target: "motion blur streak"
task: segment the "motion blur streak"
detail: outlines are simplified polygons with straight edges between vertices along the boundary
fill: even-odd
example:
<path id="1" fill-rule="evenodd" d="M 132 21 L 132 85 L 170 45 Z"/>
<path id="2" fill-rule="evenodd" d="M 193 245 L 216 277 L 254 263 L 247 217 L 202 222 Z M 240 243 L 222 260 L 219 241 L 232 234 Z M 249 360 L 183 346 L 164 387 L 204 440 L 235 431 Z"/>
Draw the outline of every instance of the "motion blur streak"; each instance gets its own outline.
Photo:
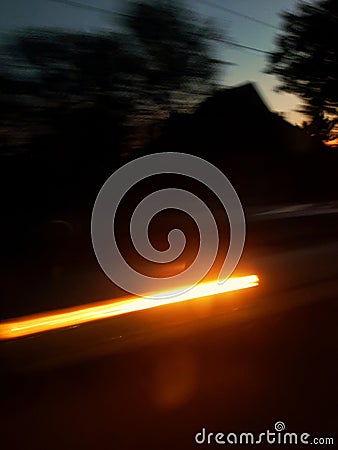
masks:
<path id="1" fill-rule="evenodd" d="M 4 322 L 0 326 L 0 340 L 10 339 L 76 325 L 100 319 L 112 317 L 157 307 L 164 305 L 200 298 L 253 287 L 258 285 L 260 279 L 255 275 L 229 278 L 222 284 L 216 281 L 203 283 L 197 285 L 188 291 L 168 299 L 164 298 L 152 299 L 137 297 L 119 301 L 113 301 L 111 300 L 100 303 L 89 304 L 79 307 L 60 310 L 54 312 L 42 313 Z M 174 291 L 170 291 L 167 296 L 174 295 Z M 159 296 L 164 294 L 158 292 Z"/>

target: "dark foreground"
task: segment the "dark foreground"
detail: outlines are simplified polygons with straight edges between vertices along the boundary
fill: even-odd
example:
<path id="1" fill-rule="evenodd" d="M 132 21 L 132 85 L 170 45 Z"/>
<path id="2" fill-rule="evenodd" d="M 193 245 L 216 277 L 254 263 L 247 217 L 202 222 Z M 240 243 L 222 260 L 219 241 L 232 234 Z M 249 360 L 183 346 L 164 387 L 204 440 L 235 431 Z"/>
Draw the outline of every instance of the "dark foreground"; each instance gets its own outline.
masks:
<path id="1" fill-rule="evenodd" d="M 255 241 L 248 249 L 239 268 L 244 273 L 258 273 L 261 278 L 260 286 L 251 290 L 174 307 L 166 307 L 125 317 L 118 321 L 111 319 L 76 328 L 9 343 L 2 342 L 1 449 L 50 449 L 189 449 L 203 446 L 195 443 L 195 435 L 205 427 L 207 433 L 252 432 L 257 438 L 260 432 L 274 431 L 276 421 L 284 422 L 286 432 L 309 433 L 309 444 L 316 438 L 333 438 L 337 444 L 338 402 L 337 380 L 338 376 L 338 267 L 336 260 L 338 249 L 336 240 L 329 236 L 294 248 L 290 240 L 288 248 L 276 247 L 270 252 L 268 243 L 262 252 L 255 252 Z M 257 447 L 272 448 L 278 444 L 261 445 Z"/>
<path id="2" fill-rule="evenodd" d="M 3 380 L 2 385 L 6 392 L 2 394 L 2 449 L 143 449 L 182 449 L 195 448 L 194 435 L 204 427 L 210 432 L 260 432 L 273 429 L 275 422 L 282 420 L 286 425 L 288 431 L 309 433 L 313 437 L 334 437 L 337 429 L 337 317 L 337 301 L 328 299 L 320 303 L 246 322 L 236 326 L 219 327 L 179 338 L 135 349 L 66 369 Z"/>

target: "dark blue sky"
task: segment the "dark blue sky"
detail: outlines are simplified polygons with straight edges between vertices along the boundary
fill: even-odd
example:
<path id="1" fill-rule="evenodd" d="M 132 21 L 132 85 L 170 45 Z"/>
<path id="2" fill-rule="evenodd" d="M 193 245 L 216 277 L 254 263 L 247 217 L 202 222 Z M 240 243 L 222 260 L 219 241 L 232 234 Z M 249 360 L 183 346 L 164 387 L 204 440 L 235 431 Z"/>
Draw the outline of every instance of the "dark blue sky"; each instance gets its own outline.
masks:
<path id="1" fill-rule="evenodd" d="M 208 5 L 212 3 L 230 9 L 278 27 L 280 20 L 278 15 L 282 10 L 295 8 L 296 0 L 187 0 L 188 5 L 203 16 L 213 18 L 220 29 L 228 33 L 231 39 L 237 43 L 265 50 L 272 50 L 274 45 L 274 38 L 278 30 L 269 27 L 229 13 L 221 9 Z M 40 26 L 68 28 L 85 31 L 92 31 L 104 28 L 109 28 L 109 15 L 56 3 L 50 0 L 0 0 L 0 31 L 5 32 L 28 26 Z M 268 105 L 274 110 L 286 112 L 289 120 L 293 122 L 301 121 L 301 116 L 293 111 L 299 104 L 298 98 L 290 95 L 273 93 L 273 89 L 276 84 L 274 77 L 262 73 L 266 59 L 264 54 L 236 48 L 219 46 L 218 51 L 221 58 L 238 64 L 228 68 L 223 79 L 224 85 L 234 85 L 248 80 L 257 82 Z M 110 10 L 122 12 L 128 4 L 128 0 L 76 0 L 83 3 Z"/>

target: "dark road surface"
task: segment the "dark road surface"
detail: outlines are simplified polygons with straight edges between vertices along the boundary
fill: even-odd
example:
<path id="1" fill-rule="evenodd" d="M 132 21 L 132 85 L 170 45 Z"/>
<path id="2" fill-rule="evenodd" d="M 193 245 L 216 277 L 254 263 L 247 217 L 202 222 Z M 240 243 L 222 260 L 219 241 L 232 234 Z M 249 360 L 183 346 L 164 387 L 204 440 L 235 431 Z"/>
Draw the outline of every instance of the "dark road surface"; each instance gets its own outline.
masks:
<path id="1" fill-rule="evenodd" d="M 310 433 L 309 440 L 333 437 L 338 443 L 338 284 L 338 241 L 332 238 L 298 248 L 288 247 L 269 252 L 269 245 L 258 255 L 253 244 L 244 255 L 238 270 L 242 273 L 257 273 L 262 281 L 257 288 L 177 305 L 167 306 L 121 318 L 104 320 L 75 328 L 11 342 L 1 342 L 2 371 L 1 376 L 1 449 L 55 450 L 60 449 L 185 449 L 222 446 L 195 443 L 194 436 L 203 429 L 215 433 L 246 432 L 259 433 L 273 430 L 277 421 L 285 422 L 285 432 Z M 262 448 L 273 448 L 278 445 L 258 445 Z M 334 444 L 317 446 L 335 448 Z"/>
<path id="2" fill-rule="evenodd" d="M 334 437 L 337 430 L 337 341 L 337 301 L 328 299 L 320 303 L 236 324 L 206 329 L 197 333 L 191 333 L 147 346 L 142 346 L 88 363 L 66 369 L 3 380 L 2 387 L 5 391 L 2 396 L 2 449 L 93 449 L 154 449 L 195 448 L 194 435 L 204 427 L 213 432 L 261 432 L 273 428 L 276 421 L 283 420 L 288 431 L 305 432 L 318 437 Z"/>

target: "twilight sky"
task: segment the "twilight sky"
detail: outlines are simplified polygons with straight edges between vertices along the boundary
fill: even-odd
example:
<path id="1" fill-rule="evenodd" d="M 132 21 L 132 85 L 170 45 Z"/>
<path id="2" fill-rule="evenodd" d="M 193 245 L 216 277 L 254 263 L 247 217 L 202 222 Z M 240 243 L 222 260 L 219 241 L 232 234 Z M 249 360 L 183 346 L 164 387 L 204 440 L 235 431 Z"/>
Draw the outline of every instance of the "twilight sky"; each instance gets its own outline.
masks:
<path id="1" fill-rule="evenodd" d="M 278 27 L 280 23 L 279 13 L 283 10 L 295 8 L 296 0 L 187 0 L 188 6 L 202 15 L 206 18 L 213 18 L 218 27 L 226 32 L 232 41 L 244 45 L 270 51 L 274 48 L 274 38 L 278 30 L 273 28 L 227 12 L 223 8 L 229 8 L 237 12 L 257 19 L 273 26 Z M 110 16 L 102 12 L 79 8 L 47 0 L 0 0 L 0 32 L 5 33 L 29 26 L 59 27 L 84 31 L 93 31 L 109 27 Z M 286 118 L 293 123 L 300 123 L 303 117 L 295 111 L 300 105 L 300 101 L 294 96 L 286 94 L 278 94 L 272 91 L 277 82 L 273 76 L 262 73 L 266 63 L 266 55 L 248 50 L 219 45 L 217 49 L 219 58 L 238 64 L 234 66 L 229 66 L 222 81 L 227 86 L 235 85 L 248 80 L 257 82 L 264 99 L 271 109 L 286 113 Z M 84 4 L 119 12 L 123 12 L 129 0 L 75 0 Z M 215 7 L 211 4 L 220 6 Z"/>

